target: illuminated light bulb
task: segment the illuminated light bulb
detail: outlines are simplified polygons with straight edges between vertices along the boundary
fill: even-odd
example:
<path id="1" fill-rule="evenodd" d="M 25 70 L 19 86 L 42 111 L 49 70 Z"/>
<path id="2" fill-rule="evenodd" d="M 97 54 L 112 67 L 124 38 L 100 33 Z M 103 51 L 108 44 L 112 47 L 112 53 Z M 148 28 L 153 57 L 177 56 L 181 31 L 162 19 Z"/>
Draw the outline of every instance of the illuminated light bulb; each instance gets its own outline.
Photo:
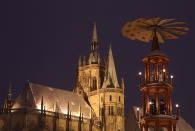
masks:
<path id="1" fill-rule="evenodd" d="M 179 106 L 179 104 L 174 105 L 176 106 L 177 109 Z"/>
<path id="2" fill-rule="evenodd" d="M 140 77 L 142 74 L 142 72 L 137 73 L 139 74 Z"/>
<path id="3" fill-rule="evenodd" d="M 138 111 L 141 109 L 137 108 L 137 112 Z"/>
<path id="4" fill-rule="evenodd" d="M 173 75 L 170 76 L 172 80 L 174 77 Z"/>
<path id="5" fill-rule="evenodd" d="M 151 105 L 152 103 L 150 100 L 149 104 Z"/>
<path id="6" fill-rule="evenodd" d="M 166 69 L 163 69 L 163 72 L 166 72 Z"/>

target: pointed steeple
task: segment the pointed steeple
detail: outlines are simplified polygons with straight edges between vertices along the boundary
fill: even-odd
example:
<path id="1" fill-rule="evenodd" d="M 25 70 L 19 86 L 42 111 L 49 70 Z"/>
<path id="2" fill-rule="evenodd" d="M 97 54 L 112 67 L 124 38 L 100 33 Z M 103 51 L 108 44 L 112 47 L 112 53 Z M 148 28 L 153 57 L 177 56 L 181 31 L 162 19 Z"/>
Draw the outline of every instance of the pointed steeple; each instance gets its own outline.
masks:
<path id="1" fill-rule="evenodd" d="M 103 83 L 104 87 L 106 83 L 106 86 L 111 86 L 107 84 L 113 84 L 115 88 L 118 87 L 119 87 L 117 76 L 115 66 L 114 59 L 113 57 L 111 43 L 110 45 L 108 55 L 106 63 L 106 70 L 104 84 Z"/>
<path id="2" fill-rule="evenodd" d="M 82 66 L 82 57 L 80 56 L 78 61 L 78 65 L 79 67 Z"/>
<path id="3" fill-rule="evenodd" d="M 92 37 L 91 50 L 92 52 L 97 51 L 99 47 L 98 42 L 97 31 L 96 27 L 96 23 L 94 22 L 93 28 Z"/>
<path id="4" fill-rule="evenodd" d="M 93 29 L 92 42 L 96 42 L 97 44 L 97 33 L 96 22 L 94 22 Z"/>
<path id="5" fill-rule="evenodd" d="M 100 64 L 100 59 L 99 48 L 99 44 L 97 34 L 96 23 L 94 23 L 92 35 L 91 49 L 87 62 L 89 64 Z M 85 65 L 84 63 L 83 65 Z"/>

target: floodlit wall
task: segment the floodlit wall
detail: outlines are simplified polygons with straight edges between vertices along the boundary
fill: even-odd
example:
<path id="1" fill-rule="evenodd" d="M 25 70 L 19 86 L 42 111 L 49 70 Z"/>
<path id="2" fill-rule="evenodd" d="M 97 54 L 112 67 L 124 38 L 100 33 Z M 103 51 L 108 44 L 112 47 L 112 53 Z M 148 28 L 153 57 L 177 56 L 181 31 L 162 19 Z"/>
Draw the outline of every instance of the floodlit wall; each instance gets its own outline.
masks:
<path id="1" fill-rule="evenodd" d="M 28 129 L 28 131 L 33 131 L 38 130 L 36 131 L 42 130 L 47 131 L 66 131 L 68 121 L 64 115 L 60 114 L 58 118 L 53 115 L 49 114 L 43 116 L 42 117 L 40 113 L 33 112 L 25 113 L 24 111 L 22 112 L 14 112 L 10 114 L 6 113 L 1 113 L 0 116 L 0 131 L 5 131 L 9 130 L 9 128 L 15 131 L 20 131 L 26 129 Z M 99 131 L 101 130 L 100 127 L 92 123 L 93 122 L 89 119 L 84 119 L 84 117 L 82 121 L 81 119 L 81 131 L 90 131 L 91 128 L 92 130 L 93 131 Z M 79 118 L 77 117 L 72 116 L 69 121 L 69 130 L 74 131 L 79 131 Z"/>

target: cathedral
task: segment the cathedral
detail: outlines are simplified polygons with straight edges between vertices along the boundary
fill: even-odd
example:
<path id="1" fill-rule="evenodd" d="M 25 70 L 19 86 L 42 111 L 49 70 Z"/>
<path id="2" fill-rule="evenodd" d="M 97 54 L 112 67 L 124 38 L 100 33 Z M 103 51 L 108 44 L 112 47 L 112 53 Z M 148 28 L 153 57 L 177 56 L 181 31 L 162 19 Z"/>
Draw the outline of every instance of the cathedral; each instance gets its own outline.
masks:
<path id="1" fill-rule="evenodd" d="M 169 57 L 157 49 L 154 42 L 154 47 L 149 55 L 145 56 L 143 60 L 145 66 L 144 75 L 140 72 L 139 74 L 140 80 L 139 86 L 142 97 L 142 107 L 134 106 L 125 114 L 124 95 L 125 84 L 124 80 L 118 81 L 113 54 L 111 44 L 109 47 L 106 58 L 102 57 L 99 50 L 100 44 L 98 40 L 96 25 L 94 23 L 92 34 L 91 46 L 88 56 L 79 57 L 75 83 L 73 91 L 69 91 L 27 81 L 19 94 L 14 99 L 12 96 L 12 89 L 11 84 L 8 90 L 7 96 L 3 105 L 0 111 L 0 131 L 195 131 L 180 115 L 180 109 L 178 104 L 173 112 L 172 96 L 173 90 L 172 77 L 168 76 L 168 66 Z"/>
<path id="2" fill-rule="evenodd" d="M 18 94 L 16 98 L 12 99 L 12 94 L 11 87 L 9 88 L 7 97 L 0 115 L 0 130 L 11 131 L 36 131 L 34 130 L 52 131 L 109 131 L 113 130 L 118 131 L 124 131 L 124 87 L 124 82 L 122 78 L 120 84 L 119 84 L 116 72 L 112 49 L 111 44 L 110 46 L 106 58 L 102 58 L 99 49 L 99 43 L 96 29 L 96 25 L 94 24 L 92 35 L 91 46 L 89 54 L 85 57 L 80 57 L 78 61 L 77 74 L 75 85 L 73 91 L 69 91 L 51 87 L 34 83 L 27 81 L 25 84 L 23 89 L 20 94 Z"/>

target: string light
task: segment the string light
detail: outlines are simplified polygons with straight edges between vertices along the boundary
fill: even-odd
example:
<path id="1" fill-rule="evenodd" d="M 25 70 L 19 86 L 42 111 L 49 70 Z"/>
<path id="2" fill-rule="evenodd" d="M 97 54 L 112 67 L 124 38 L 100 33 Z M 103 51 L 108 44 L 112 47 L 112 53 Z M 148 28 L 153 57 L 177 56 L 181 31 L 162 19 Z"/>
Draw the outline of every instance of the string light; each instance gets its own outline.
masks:
<path id="1" fill-rule="evenodd" d="M 170 76 L 172 80 L 174 77 L 173 75 Z"/>

